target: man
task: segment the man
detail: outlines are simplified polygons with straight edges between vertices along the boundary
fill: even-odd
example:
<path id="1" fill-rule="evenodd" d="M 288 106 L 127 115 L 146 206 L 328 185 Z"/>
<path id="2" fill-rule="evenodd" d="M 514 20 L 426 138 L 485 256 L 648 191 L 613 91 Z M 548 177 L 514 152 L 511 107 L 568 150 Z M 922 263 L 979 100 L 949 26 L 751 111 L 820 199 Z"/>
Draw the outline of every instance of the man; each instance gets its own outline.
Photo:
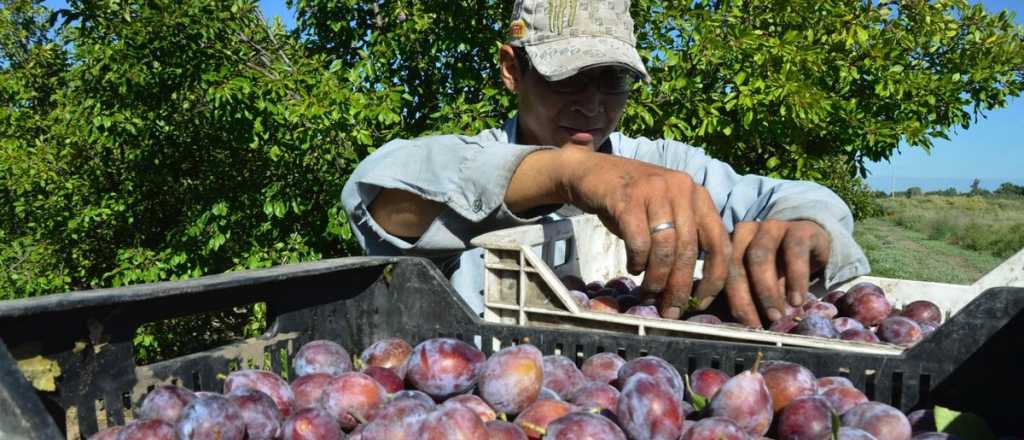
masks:
<path id="1" fill-rule="evenodd" d="M 812 275 L 822 271 L 828 285 L 869 272 L 868 263 L 852 238 L 853 217 L 844 202 L 824 187 L 811 183 L 738 175 L 727 165 L 707 157 L 702 150 L 679 142 L 630 138 L 615 131 L 634 81 L 650 79 L 636 49 L 628 0 L 516 0 L 508 42 L 500 50 L 500 73 L 506 87 L 518 97 L 518 115 L 500 127 L 472 136 L 438 136 L 388 142 L 362 162 L 345 185 L 342 199 L 357 238 L 370 255 L 412 254 L 433 257 L 449 275 L 456 288 L 478 313 L 482 311 L 483 266 L 480 249 L 469 249 L 469 239 L 484 232 L 556 218 L 556 209 L 567 204 L 599 216 L 606 226 L 626 242 L 629 273 L 645 272 L 641 288 L 656 300 L 662 317 L 675 319 L 688 309 L 704 310 L 724 287 L 733 317 L 746 325 L 762 327 L 762 317 L 775 321 L 785 313 L 787 300 L 792 307 L 803 303 Z M 703 278 L 695 292 L 691 292 L 693 266 L 701 250 L 704 254 Z"/>

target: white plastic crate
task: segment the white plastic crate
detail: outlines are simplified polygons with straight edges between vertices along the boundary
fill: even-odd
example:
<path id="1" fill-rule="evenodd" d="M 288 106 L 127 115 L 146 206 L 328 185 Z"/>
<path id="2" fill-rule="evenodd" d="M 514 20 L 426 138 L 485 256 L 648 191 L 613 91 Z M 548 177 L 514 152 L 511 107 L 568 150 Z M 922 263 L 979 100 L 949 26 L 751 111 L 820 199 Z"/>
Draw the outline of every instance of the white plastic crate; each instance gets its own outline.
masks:
<path id="1" fill-rule="evenodd" d="M 629 276 L 639 283 L 642 276 L 631 276 L 626 271 L 625 247 L 623 241 L 606 229 L 595 215 L 583 215 L 555 222 L 511 228 L 482 235 L 472 240 L 472 244 L 485 250 L 485 321 L 526 326 L 565 327 L 628 332 L 642 335 L 651 334 L 720 339 L 831 349 L 840 351 L 898 355 L 905 349 L 896 345 L 841 341 L 726 326 L 616 314 L 600 313 L 581 309 L 571 298 L 558 277 L 569 274 L 580 276 L 585 281 L 605 281 L 618 276 Z M 1023 250 L 971 285 L 962 285 L 862 276 L 832 287 L 844 290 L 856 283 L 867 281 L 882 286 L 888 299 L 897 307 L 915 300 L 926 299 L 938 305 L 949 318 L 987 288 L 1002 286 L 1024 287 L 1024 252 Z M 820 295 L 827 287 L 817 282 L 811 289 Z M 700 278 L 702 264 L 698 261 L 694 277 Z"/>

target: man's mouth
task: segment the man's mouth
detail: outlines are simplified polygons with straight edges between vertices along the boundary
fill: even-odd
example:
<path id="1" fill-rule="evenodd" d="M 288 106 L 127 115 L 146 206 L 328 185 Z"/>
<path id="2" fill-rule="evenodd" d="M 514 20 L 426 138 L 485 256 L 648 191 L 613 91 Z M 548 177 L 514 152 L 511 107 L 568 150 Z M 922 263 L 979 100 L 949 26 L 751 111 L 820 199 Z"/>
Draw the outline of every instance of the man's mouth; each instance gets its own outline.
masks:
<path id="1" fill-rule="evenodd" d="M 571 140 L 575 143 L 589 144 L 594 142 L 594 138 L 600 133 L 601 129 L 599 128 L 579 128 L 566 126 L 562 126 L 561 129 L 565 131 L 569 136 Z"/>

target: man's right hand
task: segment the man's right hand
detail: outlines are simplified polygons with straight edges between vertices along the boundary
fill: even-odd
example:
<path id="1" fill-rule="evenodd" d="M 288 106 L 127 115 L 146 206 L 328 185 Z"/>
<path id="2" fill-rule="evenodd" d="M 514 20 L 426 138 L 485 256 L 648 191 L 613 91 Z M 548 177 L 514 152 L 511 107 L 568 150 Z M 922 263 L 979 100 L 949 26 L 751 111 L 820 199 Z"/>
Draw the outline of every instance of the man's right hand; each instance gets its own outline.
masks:
<path id="1" fill-rule="evenodd" d="M 658 308 L 663 317 L 676 320 L 689 307 L 691 295 L 700 309 L 705 308 L 725 284 L 732 252 L 730 238 L 708 192 L 685 173 L 634 160 L 571 147 L 539 151 L 527 156 L 515 173 L 506 195 L 506 204 L 515 212 L 552 202 L 569 203 L 588 213 L 596 214 L 610 230 L 624 240 L 627 252 L 627 270 L 632 274 L 645 273 L 641 287 L 650 296 L 658 295 Z M 702 279 L 696 292 L 691 292 L 695 262 L 701 250 L 706 252 Z M 675 226 L 651 232 L 652 227 L 669 223 Z"/>

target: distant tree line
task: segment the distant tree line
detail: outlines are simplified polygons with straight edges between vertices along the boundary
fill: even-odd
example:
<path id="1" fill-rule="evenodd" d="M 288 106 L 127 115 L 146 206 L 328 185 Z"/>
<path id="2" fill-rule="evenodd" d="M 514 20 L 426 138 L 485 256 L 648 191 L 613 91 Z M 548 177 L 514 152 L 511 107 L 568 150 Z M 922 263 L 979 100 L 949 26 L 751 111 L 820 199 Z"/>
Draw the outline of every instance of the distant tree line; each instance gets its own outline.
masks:
<path id="1" fill-rule="evenodd" d="M 1011 182 L 1004 182 L 996 189 L 991 191 L 980 187 L 980 179 L 974 179 L 969 190 L 965 192 L 959 192 L 954 186 L 943 190 L 930 191 L 926 192 L 916 185 L 905 190 L 893 193 L 882 191 L 874 191 L 875 197 L 886 197 L 901 196 L 909 198 L 924 196 L 971 196 L 994 197 L 1008 197 L 1013 198 L 1020 197 L 1024 197 L 1024 186 L 1017 185 Z"/>

